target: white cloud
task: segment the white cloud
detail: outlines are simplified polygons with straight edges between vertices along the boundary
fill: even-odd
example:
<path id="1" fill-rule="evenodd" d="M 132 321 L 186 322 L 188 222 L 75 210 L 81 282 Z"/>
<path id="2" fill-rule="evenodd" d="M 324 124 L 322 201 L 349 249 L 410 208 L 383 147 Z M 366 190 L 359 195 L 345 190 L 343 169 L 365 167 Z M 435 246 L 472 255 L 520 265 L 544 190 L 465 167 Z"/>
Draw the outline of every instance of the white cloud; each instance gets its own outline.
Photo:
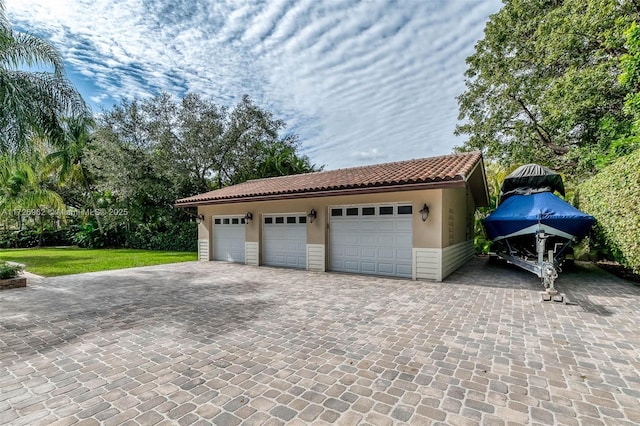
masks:
<path id="1" fill-rule="evenodd" d="M 380 152 L 378 148 L 373 148 L 367 151 L 360 151 L 352 153 L 351 157 L 360 163 L 367 164 L 378 162 L 383 159 L 387 157 L 386 155 Z"/>
<path id="2" fill-rule="evenodd" d="M 188 90 L 212 97 L 221 103 L 232 105 L 245 92 L 289 123 L 289 130 L 299 134 L 304 151 L 314 162 L 335 168 L 382 160 L 392 161 L 447 153 L 462 140 L 452 136 L 457 120 L 456 96 L 464 91 L 465 60 L 482 34 L 488 15 L 498 11 L 500 0 L 480 1 L 463 0 L 441 1 L 408 0 L 400 3 L 379 1 L 325 1 L 307 0 L 258 2 L 247 0 L 221 0 L 214 2 L 185 0 L 168 3 L 162 0 L 80 0 L 6 0 L 10 20 L 20 28 L 47 38 L 60 48 L 73 75 L 83 79 L 84 95 L 98 107 L 118 99 L 151 96 L 163 90 L 181 96 Z"/>

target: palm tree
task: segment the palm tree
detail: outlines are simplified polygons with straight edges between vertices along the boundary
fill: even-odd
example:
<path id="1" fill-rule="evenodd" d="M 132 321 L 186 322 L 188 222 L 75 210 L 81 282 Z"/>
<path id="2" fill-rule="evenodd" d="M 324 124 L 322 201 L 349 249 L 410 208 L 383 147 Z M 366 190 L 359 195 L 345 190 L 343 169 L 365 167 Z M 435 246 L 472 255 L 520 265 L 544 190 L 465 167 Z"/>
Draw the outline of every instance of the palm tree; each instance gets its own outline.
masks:
<path id="1" fill-rule="evenodd" d="M 84 160 L 92 140 L 92 131 L 95 127 L 95 121 L 91 118 L 87 116 L 68 118 L 64 120 L 64 138 L 57 146 L 58 150 L 48 155 L 47 158 L 58 171 L 58 178 L 61 183 L 68 182 L 77 182 L 84 188 L 86 195 L 90 198 L 94 211 L 97 211 L 97 204 L 91 186 L 88 172 Z M 100 233 L 104 235 L 104 231 L 99 214 L 95 217 Z"/>
<path id="2" fill-rule="evenodd" d="M 26 155 L 0 155 L 0 211 L 6 217 L 17 217 L 21 227 L 23 217 L 33 217 L 35 222 L 40 226 L 40 240 L 39 245 L 41 245 L 44 228 L 44 222 L 47 216 L 58 216 L 64 220 L 66 207 L 60 195 L 49 188 L 54 175 L 54 169 L 46 157 L 41 146 Z"/>
<path id="3" fill-rule="evenodd" d="M 13 30 L 6 16 L 4 1 L 0 1 L 0 153 L 19 153 L 26 148 L 30 135 L 41 134 L 46 136 L 54 143 L 61 139 L 63 133 L 61 118 L 65 116 L 89 115 L 89 109 L 81 96 L 65 76 L 62 58 L 54 46 L 46 41 L 32 35 Z"/>

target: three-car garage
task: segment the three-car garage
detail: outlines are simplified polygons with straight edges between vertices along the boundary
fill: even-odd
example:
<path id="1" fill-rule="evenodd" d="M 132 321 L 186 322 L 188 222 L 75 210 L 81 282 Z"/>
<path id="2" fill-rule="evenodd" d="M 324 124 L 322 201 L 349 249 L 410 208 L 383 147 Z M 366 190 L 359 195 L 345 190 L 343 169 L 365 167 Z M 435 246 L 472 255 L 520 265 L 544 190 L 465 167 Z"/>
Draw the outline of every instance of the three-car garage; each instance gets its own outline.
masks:
<path id="1" fill-rule="evenodd" d="M 189 209 L 198 222 L 198 259 L 214 260 L 316 271 L 331 271 L 419 279 L 441 280 L 473 256 L 473 218 L 476 207 L 488 205 L 489 199 L 482 153 L 464 153 L 343 169 L 253 180 L 207 192 L 177 201 L 175 206 Z"/>

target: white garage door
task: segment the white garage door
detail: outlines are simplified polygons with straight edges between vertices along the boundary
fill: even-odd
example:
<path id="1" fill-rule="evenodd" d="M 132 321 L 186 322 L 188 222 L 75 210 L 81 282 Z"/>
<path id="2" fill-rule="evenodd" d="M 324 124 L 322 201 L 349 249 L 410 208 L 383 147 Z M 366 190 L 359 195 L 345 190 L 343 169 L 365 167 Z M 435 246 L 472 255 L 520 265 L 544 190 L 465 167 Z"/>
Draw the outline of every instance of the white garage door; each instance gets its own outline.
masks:
<path id="1" fill-rule="evenodd" d="M 284 214 L 282 215 L 271 215 L 263 217 L 264 226 L 263 231 L 263 264 L 271 266 L 275 266 L 304 269 L 306 268 L 306 229 L 307 217 L 303 214 Z"/>
<path id="2" fill-rule="evenodd" d="M 334 271 L 402 277 L 412 277 L 412 205 L 400 205 L 378 205 L 353 207 L 349 206 L 330 208 L 330 268 Z"/>
<path id="3" fill-rule="evenodd" d="M 245 263 L 245 248 L 246 232 L 245 219 L 242 217 L 215 217 L 213 227 L 214 249 L 213 256 L 215 260 L 227 261 L 241 263 Z"/>

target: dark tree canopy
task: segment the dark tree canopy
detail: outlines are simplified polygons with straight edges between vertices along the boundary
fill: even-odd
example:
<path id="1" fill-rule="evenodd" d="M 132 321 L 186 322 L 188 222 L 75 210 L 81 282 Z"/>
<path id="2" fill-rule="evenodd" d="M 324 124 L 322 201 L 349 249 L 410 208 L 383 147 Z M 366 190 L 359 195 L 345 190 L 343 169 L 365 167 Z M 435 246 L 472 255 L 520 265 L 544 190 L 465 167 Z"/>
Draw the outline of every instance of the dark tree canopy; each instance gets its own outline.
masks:
<path id="1" fill-rule="evenodd" d="M 568 173 L 588 173 L 597 169 L 598 161 L 609 152 L 616 141 L 628 140 L 633 131 L 631 115 L 623 108 L 629 89 L 619 82 L 621 57 L 629 51 L 624 33 L 640 15 L 640 2 L 631 0 L 505 0 L 503 8 L 491 17 L 485 29 L 484 38 L 477 43 L 474 54 L 467 58 L 466 91 L 458 98 L 461 122 L 455 133 L 469 137 L 462 150 L 481 149 L 490 157 L 510 164 L 531 162 L 543 164 Z"/>
<path id="2" fill-rule="evenodd" d="M 286 123 L 274 118 L 272 113 L 257 106 L 246 95 L 232 109 L 220 106 L 195 94 L 188 94 L 178 103 L 167 94 L 162 94 L 150 99 L 124 102 L 103 113 L 99 122 L 94 142 L 88 156 L 89 170 L 96 179 L 96 188 L 134 206 L 146 207 L 138 212 L 141 221 L 153 216 L 151 209 L 161 206 L 171 206 L 176 199 L 251 179 L 309 172 L 319 170 L 307 157 L 298 154 L 299 143 L 295 135 L 281 135 Z"/>

